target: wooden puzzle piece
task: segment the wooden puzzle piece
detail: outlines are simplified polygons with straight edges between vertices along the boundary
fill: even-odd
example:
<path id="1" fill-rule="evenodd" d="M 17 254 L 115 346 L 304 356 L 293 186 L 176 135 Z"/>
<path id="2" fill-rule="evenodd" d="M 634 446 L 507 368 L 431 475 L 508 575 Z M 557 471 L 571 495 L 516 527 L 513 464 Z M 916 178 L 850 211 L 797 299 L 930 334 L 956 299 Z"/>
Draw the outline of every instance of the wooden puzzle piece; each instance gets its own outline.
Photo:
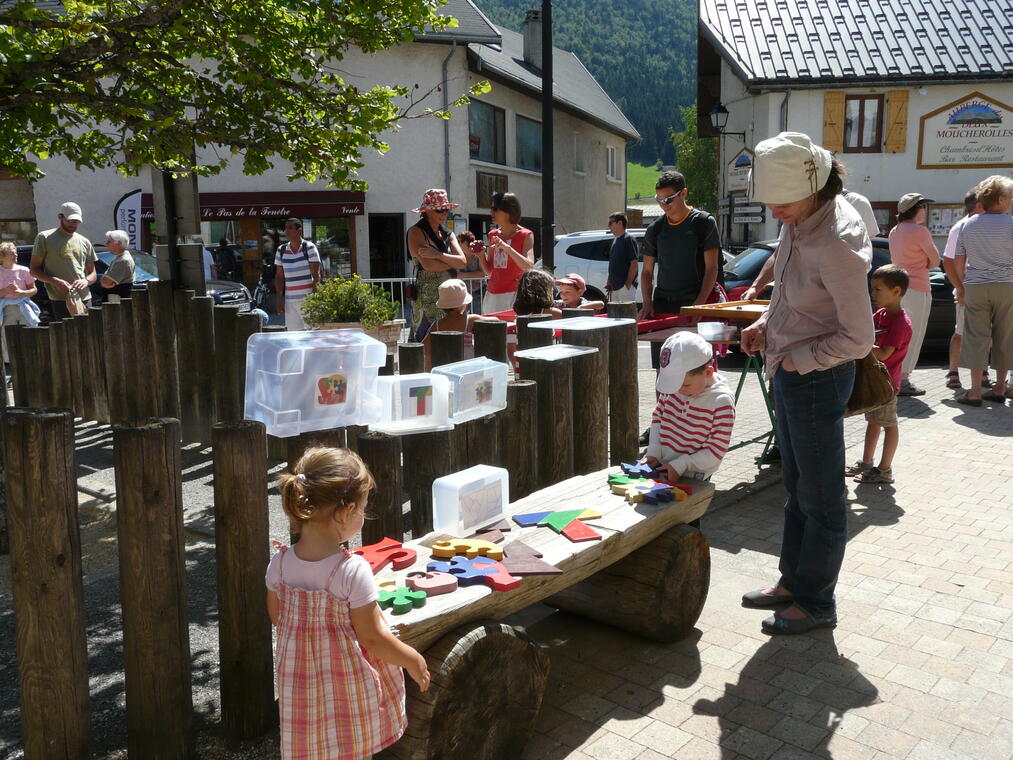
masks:
<path id="1" fill-rule="evenodd" d="M 353 550 L 354 553 L 364 557 L 370 565 L 374 576 L 388 564 L 392 564 L 394 570 L 399 570 L 410 566 L 415 562 L 417 555 L 415 550 L 403 547 L 402 542 L 389 538 L 385 538 L 375 544 L 367 545 Z"/>
<path id="2" fill-rule="evenodd" d="M 387 580 L 378 581 L 377 586 L 379 591 L 388 591 L 392 592 L 396 589 L 397 585 L 396 581 L 392 579 L 385 579 Z"/>
<path id="3" fill-rule="evenodd" d="M 648 485 L 653 483 L 656 481 L 644 478 L 639 478 L 635 479 L 625 478 L 625 482 L 616 482 L 611 484 L 611 489 L 614 494 L 620 495 L 624 495 L 630 487 Z"/>
<path id="4" fill-rule="evenodd" d="M 472 559 L 478 556 L 486 556 L 496 560 L 502 559 L 503 555 L 502 548 L 488 540 L 480 539 L 472 539 L 453 538 L 435 542 L 431 548 L 434 557 L 448 558 L 463 553 L 467 558 Z"/>
<path id="5" fill-rule="evenodd" d="M 551 514 L 551 511 L 540 512 L 514 515 L 512 518 L 520 527 L 528 527 L 538 525 L 542 519 Z"/>
<path id="6" fill-rule="evenodd" d="M 505 557 L 501 562 L 511 575 L 517 576 L 536 575 L 549 575 L 560 574 L 564 571 L 542 560 L 542 553 L 519 541 L 514 541 L 504 547 Z"/>
<path id="7" fill-rule="evenodd" d="M 474 562 L 485 568 L 493 571 L 482 576 L 482 582 L 491 587 L 495 591 L 507 591 L 519 588 L 522 578 L 513 576 L 502 563 L 483 557 L 476 557 Z"/>
<path id="8" fill-rule="evenodd" d="M 683 491 L 687 495 L 693 495 L 693 487 L 690 485 L 682 483 L 676 483 L 675 487 Z"/>
<path id="9" fill-rule="evenodd" d="M 428 563 L 426 570 L 449 573 L 456 576 L 460 585 L 465 586 L 485 584 L 497 591 L 505 591 L 517 588 L 520 584 L 521 578 L 510 575 L 506 568 L 500 563 L 487 557 L 478 557 L 471 559 L 455 555 L 449 562 L 433 561 Z"/>
<path id="10" fill-rule="evenodd" d="M 537 524 L 540 526 L 547 526 L 559 533 L 568 525 L 575 520 L 579 519 L 580 514 L 585 510 L 577 509 L 575 510 L 567 510 L 550 513 Z"/>
<path id="11" fill-rule="evenodd" d="M 443 572 L 428 572 L 417 571 L 406 574 L 406 585 L 411 589 L 417 591 L 424 591 L 429 596 L 433 596 L 451 593 L 459 587 L 458 580 L 454 575 Z"/>
<path id="12" fill-rule="evenodd" d="M 636 463 L 621 463 L 621 469 L 627 476 L 653 478 L 660 476 L 660 472 L 652 466 L 644 462 L 638 462 Z"/>
<path id="13" fill-rule="evenodd" d="M 577 519 L 580 520 L 599 519 L 602 517 L 601 513 L 596 510 L 592 509 L 584 509 L 578 517 Z"/>
<path id="14" fill-rule="evenodd" d="M 656 504 L 675 500 L 674 489 L 672 486 L 661 483 L 656 483 L 650 486 L 639 486 L 629 489 L 626 494 L 626 500 L 630 503 L 634 503 L 643 502 L 649 504 Z"/>
<path id="15" fill-rule="evenodd" d="M 405 587 L 399 587 L 393 591 L 382 590 L 379 594 L 378 603 L 381 609 L 392 609 L 393 614 L 398 615 L 407 613 L 413 609 L 424 606 L 427 596 L 426 591 L 418 591 Z"/>
<path id="16" fill-rule="evenodd" d="M 490 530 L 477 533 L 467 537 L 469 539 L 480 539 L 497 544 L 502 543 L 505 539 L 504 533 L 498 530 Z"/>
<path id="17" fill-rule="evenodd" d="M 511 530 L 512 526 L 509 520 L 504 518 L 493 524 L 488 525 L 477 530 L 476 533 L 480 534 L 482 533 L 495 531 L 508 532 Z"/>
<path id="18" fill-rule="evenodd" d="M 589 526 L 579 520 L 574 520 L 562 530 L 561 534 L 573 542 L 579 542 L 601 540 L 602 536 Z"/>

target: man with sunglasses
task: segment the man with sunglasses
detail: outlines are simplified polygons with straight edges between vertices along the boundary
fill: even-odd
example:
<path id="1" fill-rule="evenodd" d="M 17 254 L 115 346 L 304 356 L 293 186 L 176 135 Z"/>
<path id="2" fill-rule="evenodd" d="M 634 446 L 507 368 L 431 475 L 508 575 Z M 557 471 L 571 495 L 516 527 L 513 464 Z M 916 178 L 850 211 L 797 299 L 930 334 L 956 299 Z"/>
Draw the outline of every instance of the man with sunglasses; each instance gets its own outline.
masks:
<path id="1" fill-rule="evenodd" d="M 725 300 L 719 280 L 720 240 L 716 220 L 709 214 L 686 204 L 687 186 L 684 176 L 680 172 L 668 171 L 662 174 L 656 184 L 656 199 L 665 213 L 646 229 L 643 244 L 643 266 L 641 280 L 643 304 L 639 314 L 639 319 L 647 319 L 656 314 L 678 314 L 681 307 Z M 658 369 L 661 343 L 651 342 L 652 366 Z"/>

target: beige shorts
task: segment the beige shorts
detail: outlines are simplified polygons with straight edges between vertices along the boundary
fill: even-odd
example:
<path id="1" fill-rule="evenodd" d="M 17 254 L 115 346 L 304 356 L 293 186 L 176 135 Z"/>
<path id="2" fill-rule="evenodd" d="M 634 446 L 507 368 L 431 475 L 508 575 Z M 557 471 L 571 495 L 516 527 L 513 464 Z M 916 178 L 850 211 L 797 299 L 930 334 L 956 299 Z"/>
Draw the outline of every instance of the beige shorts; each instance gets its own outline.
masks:
<path id="1" fill-rule="evenodd" d="M 866 413 L 865 416 L 866 421 L 883 427 L 894 427 L 898 425 L 897 410 L 897 400 L 896 395 L 891 401 Z"/>

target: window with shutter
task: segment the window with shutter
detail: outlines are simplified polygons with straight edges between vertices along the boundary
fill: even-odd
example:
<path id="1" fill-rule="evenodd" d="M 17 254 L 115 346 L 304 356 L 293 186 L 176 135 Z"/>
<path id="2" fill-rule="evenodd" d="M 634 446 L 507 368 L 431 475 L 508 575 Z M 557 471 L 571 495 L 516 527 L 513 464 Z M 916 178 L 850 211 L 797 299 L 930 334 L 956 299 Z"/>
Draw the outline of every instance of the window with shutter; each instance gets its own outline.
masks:
<path id="1" fill-rule="evenodd" d="M 823 147 L 832 152 L 837 153 L 843 150 L 844 141 L 843 134 L 845 92 L 829 91 L 824 93 Z"/>
<path id="2" fill-rule="evenodd" d="M 846 95 L 845 100 L 843 135 L 843 153 L 882 153 L 884 95 Z"/>
<path id="3" fill-rule="evenodd" d="M 887 96 L 887 120 L 885 145 L 884 152 L 889 153 L 902 153 L 906 151 L 907 114 L 909 93 L 905 90 L 889 92 Z"/>
<path id="4" fill-rule="evenodd" d="M 476 186 L 477 190 L 476 205 L 480 208 L 490 208 L 492 195 L 498 192 L 508 192 L 508 176 L 486 172 L 476 172 Z"/>

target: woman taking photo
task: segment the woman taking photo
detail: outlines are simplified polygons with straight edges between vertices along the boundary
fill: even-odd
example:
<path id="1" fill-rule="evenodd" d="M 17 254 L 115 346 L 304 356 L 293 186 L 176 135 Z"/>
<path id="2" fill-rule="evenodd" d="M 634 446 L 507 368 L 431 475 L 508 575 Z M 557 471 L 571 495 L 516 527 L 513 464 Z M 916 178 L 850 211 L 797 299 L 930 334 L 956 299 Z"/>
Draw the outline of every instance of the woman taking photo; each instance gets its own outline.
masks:
<path id="1" fill-rule="evenodd" d="M 959 403 L 980 407 L 983 399 L 1001 404 L 1005 403 L 1008 370 L 1013 367 L 1013 218 L 1010 214 L 1013 203 L 1013 179 L 995 174 L 979 184 L 976 193 L 984 212 L 968 220 L 960 231 L 955 253 L 957 269 L 964 272 L 957 289 L 958 298 L 963 300 L 965 312 L 964 336 L 961 346 L 960 366 L 970 370 L 970 387 L 967 394 L 957 399 Z M 987 363 L 991 343 L 991 365 L 996 368 L 996 381 L 989 392 L 982 394 L 982 375 Z"/>
<path id="2" fill-rule="evenodd" d="M 774 265 L 774 288 L 770 306 L 762 317 L 742 332 L 742 346 L 749 355 L 765 351 L 766 372 L 773 382 L 784 482 L 787 493 L 778 580 L 773 586 L 744 594 L 743 603 L 756 607 L 784 607 L 762 622 L 762 631 L 773 634 L 793 634 L 836 625 L 835 588 L 847 541 L 847 518 L 843 419 L 855 379 L 855 360 L 866 356 L 873 346 L 874 332 L 866 275 L 871 263 L 871 245 L 860 215 L 842 196 L 844 168 L 830 154 L 803 134 L 786 132 L 756 145 L 748 196 L 766 204 L 772 216 L 784 223 Z"/>
<path id="3" fill-rule="evenodd" d="M 534 236 L 532 231 L 519 225 L 522 214 L 519 199 L 512 193 L 497 192 L 492 196 L 491 207 L 492 222 L 497 226 L 488 233 L 489 245 L 479 260 L 483 271 L 489 278 L 486 295 L 483 301 L 483 315 L 511 309 L 514 301 L 521 276 L 534 266 Z"/>
<path id="4" fill-rule="evenodd" d="M 408 250 L 415 263 L 417 290 L 413 307 L 411 333 L 413 341 L 422 342 L 433 325 L 443 317 L 443 310 L 437 306 L 440 284 L 456 276 L 456 269 L 467 267 L 467 260 L 454 235 L 445 225 L 449 211 L 460 206 L 449 201 L 446 189 L 430 189 L 425 192 L 421 206 L 412 210 L 420 215 L 419 221 L 409 229 L 407 236 Z"/>

